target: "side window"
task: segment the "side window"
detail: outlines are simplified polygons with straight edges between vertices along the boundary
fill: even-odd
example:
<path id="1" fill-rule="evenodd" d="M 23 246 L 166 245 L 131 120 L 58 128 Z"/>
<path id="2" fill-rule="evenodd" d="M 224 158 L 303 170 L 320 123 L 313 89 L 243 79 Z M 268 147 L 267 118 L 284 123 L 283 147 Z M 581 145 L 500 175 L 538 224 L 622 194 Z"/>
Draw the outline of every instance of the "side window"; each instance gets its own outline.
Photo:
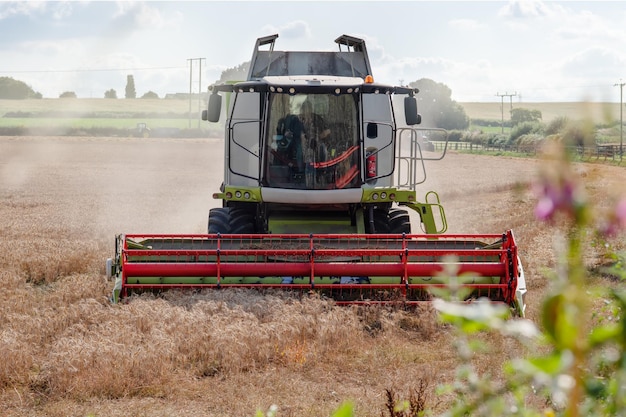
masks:
<path id="1" fill-rule="evenodd" d="M 375 166 L 369 167 L 366 176 L 371 180 L 392 175 L 394 170 L 395 145 L 394 140 L 394 124 L 391 103 L 389 96 L 382 94 L 364 94 L 362 98 L 363 115 L 362 126 L 365 136 L 364 141 L 367 153 L 366 157 L 377 162 Z"/>
<path id="2" fill-rule="evenodd" d="M 258 180 L 260 149 L 259 150 L 260 128 L 260 93 L 239 93 L 234 97 L 233 110 L 230 121 L 231 133 L 229 138 L 229 142 L 227 159 L 230 172 L 235 175 L 230 177 L 230 183 L 240 185 L 254 185 L 249 180 Z"/>

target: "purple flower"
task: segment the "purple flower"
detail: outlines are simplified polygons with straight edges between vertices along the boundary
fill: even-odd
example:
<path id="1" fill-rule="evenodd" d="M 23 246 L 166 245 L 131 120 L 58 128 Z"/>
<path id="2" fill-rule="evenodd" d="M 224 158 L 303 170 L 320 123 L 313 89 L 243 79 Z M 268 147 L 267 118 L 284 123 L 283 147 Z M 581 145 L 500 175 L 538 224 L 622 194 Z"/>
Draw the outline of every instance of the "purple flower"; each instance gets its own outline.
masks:
<path id="1" fill-rule="evenodd" d="M 570 216 L 576 216 L 580 207 L 584 204 L 584 200 L 575 183 L 561 178 L 556 181 L 551 182 L 547 181 L 540 185 L 535 187 L 535 193 L 538 197 L 538 202 L 534 211 L 536 218 L 543 221 L 551 221 L 557 212 L 563 212 Z"/>

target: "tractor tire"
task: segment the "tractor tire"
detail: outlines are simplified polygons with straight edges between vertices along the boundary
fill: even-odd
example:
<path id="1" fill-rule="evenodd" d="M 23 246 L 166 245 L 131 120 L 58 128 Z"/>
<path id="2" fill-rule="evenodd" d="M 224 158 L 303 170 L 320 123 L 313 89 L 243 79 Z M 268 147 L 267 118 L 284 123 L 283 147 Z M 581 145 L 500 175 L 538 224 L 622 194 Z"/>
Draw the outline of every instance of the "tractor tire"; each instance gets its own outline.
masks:
<path id="1" fill-rule="evenodd" d="M 246 209 L 234 207 L 222 207 L 218 208 L 214 208 L 209 211 L 208 228 L 208 234 L 252 234 L 256 233 L 255 220 L 254 213 Z"/>
<path id="2" fill-rule="evenodd" d="M 229 208 L 219 207 L 221 208 L 216 208 L 210 209 L 209 213 L 208 222 L 208 233 L 211 234 L 218 234 L 216 233 L 226 234 L 230 233 L 230 219 Z"/>
<path id="3" fill-rule="evenodd" d="M 375 231 L 371 231 L 368 233 L 387 234 L 403 234 L 401 233 L 411 234 L 411 228 L 409 213 L 403 209 L 393 208 L 388 211 L 380 209 L 374 210 L 374 225 Z"/>
<path id="4" fill-rule="evenodd" d="M 236 234 L 252 234 L 256 233 L 255 222 L 255 213 L 245 208 L 232 207 L 234 208 L 230 208 L 230 217 L 231 233 Z"/>
<path id="5" fill-rule="evenodd" d="M 411 234 L 411 226 L 410 217 L 407 210 L 397 208 L 393 208 L 389 210 L 389 223 L 390 233 L 396 234 L 403 234 L 401 233 Z"/>

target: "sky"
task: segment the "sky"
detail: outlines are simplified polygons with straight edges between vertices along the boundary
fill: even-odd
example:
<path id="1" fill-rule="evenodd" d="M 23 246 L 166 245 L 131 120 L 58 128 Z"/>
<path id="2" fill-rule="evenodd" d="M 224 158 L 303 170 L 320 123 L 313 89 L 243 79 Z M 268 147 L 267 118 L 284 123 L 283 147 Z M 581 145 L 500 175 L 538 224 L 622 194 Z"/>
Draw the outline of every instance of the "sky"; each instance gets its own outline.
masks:
<path id="1" fill-rule="evenodd" d="M 460 102 L 490 102 L 499 101 L 528 102 L 597 101 L 620 102 L 626 75 L 626 4 L 622 1 L 309 1 L 147 1 L 143 2 L 113 1 L 34 1 L 12 2 L 0 0 L 0 76 L 23 81 L 46 98 L 56 98 L 63 92 L 72 91 L 82 98 L 102 98 L 106 90 L 113 89 L 123 98 L 128 74 L 132 74 L 138 97 L 151 90 L 163 98 L 165 94 L 206 91 L 208 86 L 219 79 L 222 71 L 250 60 L 256 38 L 278 33 L 275 50 L 338 50 L 334 40 L 343 33 L 365 39 L 376 82 L 398 85 L 428 77 L 451 88 L 453 100 Z"/>

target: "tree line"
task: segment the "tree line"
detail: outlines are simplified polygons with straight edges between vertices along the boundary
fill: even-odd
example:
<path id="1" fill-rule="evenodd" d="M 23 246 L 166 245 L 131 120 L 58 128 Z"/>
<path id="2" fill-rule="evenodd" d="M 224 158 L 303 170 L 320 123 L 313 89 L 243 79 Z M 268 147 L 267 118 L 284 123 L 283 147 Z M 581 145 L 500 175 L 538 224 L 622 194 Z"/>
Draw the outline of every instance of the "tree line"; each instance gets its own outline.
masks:
<path id="1" fill-rule="evenodd" d="M 423 122 L 425 126 L 447 129 L 467 129 L 470 124 L 470 120 L 462 106 L 451 98 L 452 92 L 450 88 L 444 84 L 425 78 L 409 83 L 409 87 L 416 88 L 420 91 L 417 95 L 420 112 L 423 116 Z M 33 99 L 42 98 L 41 93 L 36 92 L 29 86 L 23 82 L 9 77 L 0 77 L 0 99 Z M 251 62 L 245 62 L 237 66 L 224 70 L 217 83 L 245 79 Z M 128 99 L 137 98 L 134 79 L 133 75 L 127 75 L 124 97 Z M 104 92 L 104 98 L 117 99 L 118 95 L 116 89 L 110 89 Z M 60 93 L 59 98 L 76 98 L 77 94 L 71 90 Z M 146 99 L 158 99 L 158 95 L 151 90 L 139 97 Z"/>
<path id="2" fill-rule="evenodd" d="M 14 79 L 10 77 L 0 77 L 0 99 L 39 99 L 43 98 L 42 94 L 33 90 L 34 89 L 22 81 Z M 124 98 L 133 99 L 137 97 L 133 75 L 127 75 L 127 79 Z M 118 99 L 117 91 L 114 88 L 104 91 L 104 98 Z M 152 91 L 148 91 L 141 96 L 142 99 L 159 99 L 158 94 Z M 59 98 L 77 98 L 75 91 L 65 91 L 59 94 Z"/>

